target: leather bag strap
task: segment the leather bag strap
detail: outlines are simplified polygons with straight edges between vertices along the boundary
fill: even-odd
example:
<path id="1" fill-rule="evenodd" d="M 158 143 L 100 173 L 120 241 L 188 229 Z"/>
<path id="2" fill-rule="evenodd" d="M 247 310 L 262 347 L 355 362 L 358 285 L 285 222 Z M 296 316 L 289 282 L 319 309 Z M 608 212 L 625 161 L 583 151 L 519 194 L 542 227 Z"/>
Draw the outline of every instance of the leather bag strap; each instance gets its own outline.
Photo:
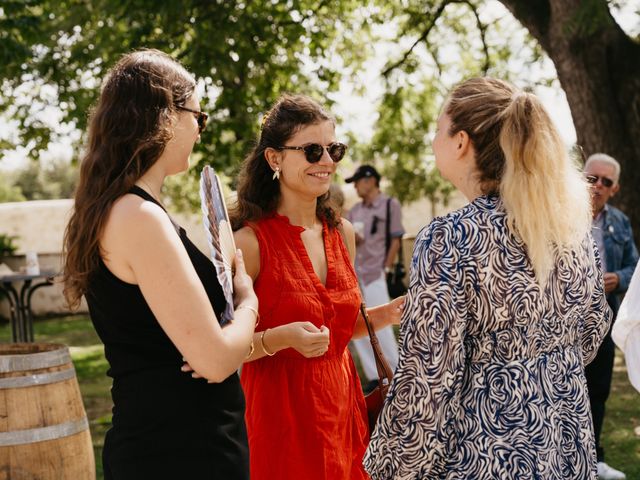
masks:
<path id="1" fill-rule="evenodd" d="M 365 304 L 363 301 L 360 306 L 360 311 L 368 330 L 369 336 L 375 359 L 379 380 L 379 385 L 386 391 L 391 383 L 393 372 L 388 363 L 381 349 L 378 339 L 369 319 Z"/>

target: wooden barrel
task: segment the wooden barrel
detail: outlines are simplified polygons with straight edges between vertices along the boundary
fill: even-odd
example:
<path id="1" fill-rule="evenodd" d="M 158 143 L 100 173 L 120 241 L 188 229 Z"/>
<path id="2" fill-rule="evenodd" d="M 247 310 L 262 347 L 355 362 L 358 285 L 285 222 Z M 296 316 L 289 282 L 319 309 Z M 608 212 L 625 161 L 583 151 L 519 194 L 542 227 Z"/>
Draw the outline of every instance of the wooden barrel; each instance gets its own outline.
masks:
<path id="1" fill-rule="evenodd" d="M 0 344 L 0 479 L 23 480 L 76 480 L 95 479 L 95 463 L 88 423 L 73 365 L 67 347 L 63 345 L 30 343 Z"/>

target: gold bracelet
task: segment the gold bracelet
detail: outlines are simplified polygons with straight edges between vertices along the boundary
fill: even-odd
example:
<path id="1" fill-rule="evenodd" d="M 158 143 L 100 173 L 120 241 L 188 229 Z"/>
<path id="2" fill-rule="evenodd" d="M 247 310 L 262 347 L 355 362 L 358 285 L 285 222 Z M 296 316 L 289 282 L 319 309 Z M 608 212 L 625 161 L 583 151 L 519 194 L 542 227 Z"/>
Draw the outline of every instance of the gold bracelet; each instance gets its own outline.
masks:
<path id="1" fill-rule="evenodd" d="M 242 309 L 240 308 L 245 308 L 250 310 L 250 311 L 254 312 L 256 317 L 256 321 L 255 326 L 258 326 L 260 319 L 259 311 L 255 308 L 249 305 L 240 305 L 236 310 L 236 311 Z"/>
<path id="2" fill-rule="evenodd" d="M 276 352 L 270 353 L 272 352 L 269 352 L 265 345 L 264 341 L 264 337 L 266 333 L 269 329 L 267 329 L 262 332 L 260 339 L 261 346 L 263 350 L 266 355 L 271 356 L 275 355 Z"/>
<path id="3" fill-rule="evenodd" d="M 251 357 L 254 352 L 255 348 L 254 347 L 253 336 L 252 339 L 250 343 L 249 351 L 246 357 L 244 358 L 248 358 Z"/>

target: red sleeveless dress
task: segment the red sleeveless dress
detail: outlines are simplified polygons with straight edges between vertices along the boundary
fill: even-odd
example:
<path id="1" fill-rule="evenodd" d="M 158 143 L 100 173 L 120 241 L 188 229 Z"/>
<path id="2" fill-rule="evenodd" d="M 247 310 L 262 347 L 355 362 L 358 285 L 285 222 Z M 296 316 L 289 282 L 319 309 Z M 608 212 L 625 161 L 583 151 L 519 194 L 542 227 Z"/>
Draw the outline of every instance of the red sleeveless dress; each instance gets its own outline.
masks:
<path id="1" fill-rule="evenodd" d="M 254 285 L 259 300 L 260 322 L 258 331 L 297 321 L 310 321 L 318 327 L 325 325 L 330 329 L 330 348 L 322 357 L 308 359 L 291 348 L 243 365 L 241 379 L 246 398 L 246 419 L 249 442 L 251 480 L 356 480 L 369 478 L 362 467 L 362 459 L 368 440 L 368 428 L 366 422 L 366 406 L 357 373 L 347 345 L 352 335 L 361 299 L 356 276 L 340 232 L 323 225 L 327 270 L 326 286 L 321 283 L 315 272 L 300 235 L 304 228 L 291 225 L 287 217 L 276 214 L 250 225 L 258 239 L 260 250 L 260 273 Z"/>

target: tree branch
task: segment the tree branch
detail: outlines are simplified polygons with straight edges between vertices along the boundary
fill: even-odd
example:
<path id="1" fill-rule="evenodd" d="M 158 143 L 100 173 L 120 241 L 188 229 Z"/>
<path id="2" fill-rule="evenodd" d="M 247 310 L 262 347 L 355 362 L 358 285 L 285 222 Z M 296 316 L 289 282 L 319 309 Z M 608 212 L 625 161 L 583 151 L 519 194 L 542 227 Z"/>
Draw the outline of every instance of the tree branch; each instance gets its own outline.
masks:
<path id="1" fill-rule="evenodd" d="M 478 13 L 477 6 L 473 4 L 468 0 L 461 0 L 457 3 L 462 3 L 468 5 L 475 17 L 476 21 L 477 27 L 480 33 L 480 38 L 482 43 L 485 60 L 482 70 L 484 75 L 486 75 L 491 65 L 489 64 L 491 63 L 490 58 L 486 37 L 487 26 L 483 24 Z"/>
<path id="2" fill-rule="evenodd" d="M 443 72 L 443 68 L 437 57 L 436 52 L 432 51 L 432 48 L 431 43 L 428 38 L 425 38 L 425 43 L 427 50 L 430 54 L 433 60 L 438 71 L 438 76 L 442 76 Z"/>
<path id="3" fill-rule="evenodd" d="M 549 0 L 499 0 L 525 28 L 527 28 L 531 34 L 541 45 L 545 51 L 550 52 L 550 44 L 548 36 L 549 23 L 551 20 L 551 9 Z"/>
<path id="4" fill-rule="evenodd" d="M 431 21 L 425 28 L 420 36 L 404 54 L 402 58 L 385 69 L 381 74 L 387 78 L 390 73 L 401 65 L 408 59 L 417 45 L 426 40 L 427 37 L 438 19 L 448 4 L 453 3 L 452 0 L 444 0 L 435 12 L 431 19 Z"/>
<path id="5" fill-rule="evenodd" d="M 491 64 L 488 46 L 486 39 L 487 26 L 481 20 L 476 5 L 469 0 L 444 0 L 439 6 L 432 16 L 430 21 L 419 37 L 404 54 L 401 59 L 398 60 L 385 69 L 381 74 L 386 78 L 395 69 L 404 64 L 417 46 L 419 44 L 424 41 L 428 48 L 429 46 L 428 36 L 438 19 L 442 14 L 448 5 L 456 3 L 467 5 L 471 10 L 475 18 L 478 29 L 480 33 L 480 37 L 484 54 L 484 64 L 482 68 L 485 75 L 490 68 Z M 435 56 L 431 51 L 432 58 L 433 57 L 440 74 L 442 70 Z"/>

